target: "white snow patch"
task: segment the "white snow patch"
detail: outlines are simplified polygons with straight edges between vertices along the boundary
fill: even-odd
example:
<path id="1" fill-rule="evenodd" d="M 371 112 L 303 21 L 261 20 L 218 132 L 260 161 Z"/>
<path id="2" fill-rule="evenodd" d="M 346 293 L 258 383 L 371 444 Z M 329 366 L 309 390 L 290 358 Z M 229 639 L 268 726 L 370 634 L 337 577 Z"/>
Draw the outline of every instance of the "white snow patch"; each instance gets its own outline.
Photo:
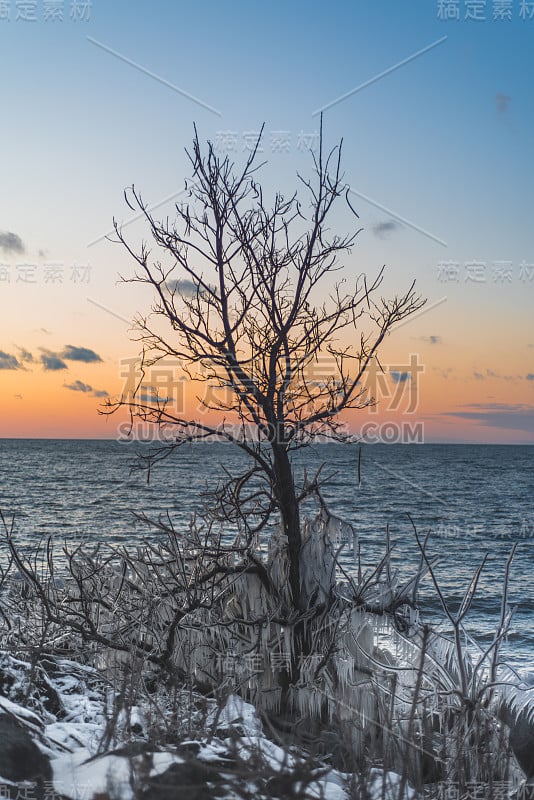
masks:
<path id="1" fill-rule="evenodd" d="M 369 800 L 417 800 L 417 793 L 407 783 L 401 799 L 400 794 L 401 778 L 398 774 L 391 772 L 387 772 L 377 769 L 371 769 L 370 776 L 367 787 L 369 794 Z"/>
<path id="2" fill-rule="evenodd" d="M 179 764 L 184 763 L 184 759 L 175 754 L 168 752 L 162 752 L 160 753 L 153 753 L 152 767 L 150 773 L 150 777 L 153 777 L 162 774 L 174 764 Z"/>
<path id="3" fill-rule="evenodd" d="M 105 755 L 91 759 L 91 754 L 84 748 L 73 753 L 61 756 L 51 762 L 55 791 L 75 800 L 86 800 L 95 794 L 104 793 L 112 788 L 123 800 L 129 800 L 134 796 L 130 784 L 131 768 L 128 759 L 117 755 Z"/>
<path id="4" fill-rule="evenodd" d="M 52 743 L 56 743 L 61 749 L 74 750 L 82 747 L 87 749 L 91 754 L 95 753 L 102 735 L 102 726 L 98 721 L 92 722 L 58 722 L 50 724 L 46 726 L 46 735 Z"/>
<path id="5" fill-rule="evenodd" d="M 34 712 L 15 703 L 5 697 L 0 696 L 0 709 L 22 720 L 41 729 L 43 728 L 43 724 L 39 717 Z"/>
<path id="6" fill-rule="evenodd" d="M 213 711 L 208 715 L 207 728 L 214 725 L 216 718 L 218 726 L 222 728 L 234 725 L 240 725 L 249 736 L 261 735 L 262 731 L 262 725 L 255 708 L 237 695 L 233 694 L 228 697 L 225 705 L 220 712 Z"/>

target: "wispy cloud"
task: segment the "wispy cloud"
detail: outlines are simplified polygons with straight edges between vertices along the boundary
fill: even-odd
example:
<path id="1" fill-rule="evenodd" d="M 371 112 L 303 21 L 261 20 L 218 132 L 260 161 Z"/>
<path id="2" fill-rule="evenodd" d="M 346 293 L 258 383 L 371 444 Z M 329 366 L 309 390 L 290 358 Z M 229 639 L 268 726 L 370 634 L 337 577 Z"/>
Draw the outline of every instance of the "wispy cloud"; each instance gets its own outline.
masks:
<path id="1" fill-rule="evenodd" d="M 406 372 L 390 371 L 391 379 L 396 383 L 403 383 L 410 379 L 411 374 L 410 372 Z"/>
<path id="2" fill-rule="evenodd" d="M 508 403 L 490 402 L 492 403 L 470 403 L 461 405 L 460 408 L 472 408 L 496 411 L 523 411 L 529 409 L 534 409 L 533 407 L 526 404 L 516 403 L 512 404 Z"/>
<path id="3" fill-rule="evenodd" d="M 71 384 L 64 384 L 65 388 L 70 389 L 68 390 L 76 391 L 84 393 L 89 393 L 93 391 L 92 386 L 86 384 L 80 380 L 76 380 Z"/>
<path id="4" fill-rule="evenodd" d="M 66 345 L 64 349 L 60 355 L 63 359 L 88 363 L 97 362 L 101 362 L 102 358 L 93 350 L 85 347 Z"/>
<path id="5" fill-rule="evenodd" d="M 0 351 L 0 370 L 10 370 L 23 369 L 22 365 L 15 355 Z"/>
<path id="6" fill-rule="evenodd" d="M 165 283 L 171 293 L 177 292 L 182 295 L 188 297 L 192 297 L 196 295 L 198 287 L 196 283 L 190 280 L 172 280 Z"/>
<path id="7" fill-rule="evenodd" d="M 157 387 L 148 386 L 144 386 L 139 393 L 135 397 L 136 401 L 146 404 L 154 404 L 169 403 L 170 398 L 162 396 L 158 393 Z"/>
<path id="8" fill-rule="evenodd" d="M 191 280 L 185 279 L 178 279 L 172 280 L 166 282 L 167 289 L 172 293 L 177 293 L 185 297 L 195 297 L 199 288 L 197 283 Z M 210 284 L 206 283 L 210 290 L 216 293 L 216 287 Z M 201 296 L 205 294 L 205 290 L 200 289 Z"/>
<path id="9" fill-rule="evenodd" d="M 20 237 L 16 234 L 12 232 L 0 232 L 0 249 L 6 254 L 21 254 L 25 252 L 25 246 Z"/>
<path id="10" fill-rule="evenodd" d="M 443 379 L 448 379 L 451 374 L 455 372 L 455 368 L 449 367 L 443 368 L 433 366 L 432 370 L 440 375 Z"/>
<path id="11" fill-rule="evenodd" d="M 387 238 L 390 234 L 402 228 L 401 224 L 393 220 L 386 221 L 382 221 L 373 225 L 372 230 L 375 235 L 376 236 L 381 239 Z"/>
<path id="12" fill-rule="evenodd" d="M 492 369 L 487 368 L 484 373 L 477 370 L 473 371 L 473 378 L 479 381 L 489 379 L 496 380 L 513 381 L 520 380 L 524 377 L 521 375 L 516 375 L 502 374 Z"/>
<path id="13" fill-rule="evenodd" d="M 368 196 L 358 191 L 351 187 L 349 187 L 349 191 L 356 196 L 364 200 L 387 214 L 391 217 L 423 235 L 445 247 L 447 247 L 447 243 L 442 239 L 411 221 L 395 212 L 384 205 L 372 199 Z"/>
<path id="14" fill-rule="evenodd" d="M 62 360 L 60 356 L 52 352 L 48 351 L 44 351 L 41 356 L 40 360 L 43 367 L 46 371 L 57 371 L 65 369 L 68 369 L 67 364 Z"/>
<path id="15" fill-rule="evenodd" d="M 498 114 L 504 114 L 507 110 L 511 101 L 511 97 L 500 92 L 496 94 L 494 98 L 497 110 Z"/>
<path id="16" fill-rule="evenodd" d="M 447 416 L 469 420 L 476 422 L 483 426 L 534 433 L 534 407 L 526 404 L 486 403 L 474 403 L 458 407 L 463 410 L 443 412 L 443 416 Z"/>
<path id="17" fill-rule="evenodd" d="M 421 341 L 423 341 L 432 345 L 442 344 L 442 337 L 438 335 L 430 335 L 428 336 L 423 336 L 419 337 Z"/>
<path id="18" fill-rule="evenodd" d="M 70 384 L 64 384 L 64 388 L 73 391 L 80 392 L 86 394 L 90 394 L 95 397 L 108 397 L 109 395 L 106 390 L 98 390 L 94 389 L 91 385 L 87 384 L 80 380 L 76 380 Z"/>
<path id="19" fill-rule="evenodd" d="M 93 350 L 89 348 L 70 345 L 66 345 L 61 352 L 56 352 L 43 347 L 39 348 L 41 355 L 36 358 L 29 350 L 23 347 L 17 347 L 18 352 L 18 356 L 6 352 L 0 351 L 0 369 L 27 369 L 26 364 L 39 364 L 47 371 L 56 371 L 68 369 L 67 361 L 73 361 L 87 363 L 102 362 L 102 358 Z"/>
<path id="20" fill-rule="evenodd" d="M 22 347 L 18 347 L 19 355 L 19 359 L 23 362 L 29 363 L 33 363 L 34 362 L 34 358 L 31 352 L 26 349 Z"/>

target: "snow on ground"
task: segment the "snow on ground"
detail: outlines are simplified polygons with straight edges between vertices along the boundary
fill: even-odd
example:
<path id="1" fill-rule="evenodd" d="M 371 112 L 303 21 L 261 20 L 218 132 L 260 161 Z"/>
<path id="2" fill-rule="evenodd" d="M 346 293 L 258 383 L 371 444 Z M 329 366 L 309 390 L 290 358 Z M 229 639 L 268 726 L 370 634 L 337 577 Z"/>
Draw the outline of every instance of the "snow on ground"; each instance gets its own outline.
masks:
<path id="1" fill-rule="evenodd" d="M 65 659 L 48 659 L 46 676 L 40 676 L 51 697 L 27 693 L 32 667 L 27 663 L 0 653 L 0 715 L 15 720 L 50 761 L 51 774 L 40 791 L 34 783 L 35 794 L 30 794 L 31 784 L 25 785 L 25 795 L 20 795 L 21 783 L 0 776 L 0 797 L 21 797 L 59 800 L 60 795 L 71 800 L 91 800 L 96 797 L 133 800 L 135 793 L 132 786 L 142 786 L 157 776 L 169 775 L 169 781 L 187 779 L 192 761 L 205 770 L 203 780 L 209 781 L 212 776 L 221 797 L 232 798 L 231 786 L 236 752 L 243 765 L 251 760 L 251 774 L 241 775 L 253 788 L 257 779 L 252 760 L 260 752 L 267 771 L 271 775 L 291 774 L 298 766 L 299 754 L 293 748 L 290 753 L 266 737 L 254 707 L 235 695 L 229 696 L 224 707 L 217 709 L 215 703 L 207 716 L 205 726 L 206 735 L 194 741 L 183 741 L 176 747 L 150 747 L 143 735 L 145 720 L 142 708 L 134 708 L 129 722 L 136 722 L 137 737 L 130 735 L 129 742 L 110 745 L 104 753 L 99 752 L 109 716 L 109 688 L 97 671 Z M 329 800 L 346 800 L 349 776 L 326 767 L 307 788 L 309 798 Z M 369 800 L 398 800 L 399 777 L 373 769 L 368 784 Z M 413 800 L 416 794 L 408 788 L 403 800 Z M 23 699 L 30 700 L 31 709 L 22 706 Z M 48 709 L 59 701 L 55 715 Z"/>

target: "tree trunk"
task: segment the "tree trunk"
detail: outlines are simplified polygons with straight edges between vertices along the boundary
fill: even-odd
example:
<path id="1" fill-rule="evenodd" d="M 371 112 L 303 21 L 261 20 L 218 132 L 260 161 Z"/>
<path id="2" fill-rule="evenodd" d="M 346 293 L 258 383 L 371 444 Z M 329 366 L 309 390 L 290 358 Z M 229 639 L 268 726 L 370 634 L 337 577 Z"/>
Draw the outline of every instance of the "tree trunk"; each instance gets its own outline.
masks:
<path id="1" fill-rule="evenodd" d="M 299 562 L 301 545 L 301 538 L 299 506 L 296 495 L 291 465 L 286 447 L 275 442 L 271 442 L 274 459 L 275 484 L 273 488 L 279 505 L 284 534 L 287 536 L 289 565 L 289 582 L 294 605 L 298 610 L 301 606 L 300 566 Z"/>

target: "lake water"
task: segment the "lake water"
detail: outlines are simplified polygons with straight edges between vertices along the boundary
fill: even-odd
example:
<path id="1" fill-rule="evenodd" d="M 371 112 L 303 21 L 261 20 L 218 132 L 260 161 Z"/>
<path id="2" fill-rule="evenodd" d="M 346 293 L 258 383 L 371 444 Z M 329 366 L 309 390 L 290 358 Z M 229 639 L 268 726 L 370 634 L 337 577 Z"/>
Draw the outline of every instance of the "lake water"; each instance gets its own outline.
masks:
<path id="1" fill-rule="evenodd" d="M 422 537 L 431 530 L 429 552 L 440 556 L 436 571 L 444 594 L 453 608 L 458 603 L 472 573 L 486 552 L 488 557 L 468 629 L 482 644 L 489 641 L 499 618 L 504 565 L 514 543 L 518 544 L 510 586 L 510 602 L 517 608 L 504 655 L 513 666 L 534 669 L 534 521 L 532 505 L 534 482 L 534 448 L 528 446 L 456 445 L 372 445 L 362 446 L 360 487 L 358 483 L 358 447 L 326 444 L 307 448 L 293 456 L 297 475 L 325 463 L 325 472 L 336 473 L 323 491 L 331 512 L 353 524 L 360 542 L 362 563 L 370 569 L 384 553 L 386 527 L 390 532 L 396 565 L 407 574 L 420 558 L 410 516 Z M 201 507 L 201 493 L 221 476 L 222 466 L 237 472 L 244 461 L 240 451 L 221 443 L 186 446 L 156 467 L 149 484 L 143 472 L 130 473 L 137 445 L 91 440 L 6 440 L 0 440 L 0 508 L 7 517 L 15 516 L 15 537 L 22 545 L 32 548 L 41 536 L 53 535 L 59 542 L 86 540 L 125 544 L 159 535 L 155 530 L 136 521 L 131 512 L 170 513 L 176 526 L 187 525 L 190 515 Z M 427 578 L 422 587 L 421 597 L 424 616 L 436 622 L 440 618 L 435 591 Z M 349 570 L 354 564 L 348 552 L 344 559 Z"/>

